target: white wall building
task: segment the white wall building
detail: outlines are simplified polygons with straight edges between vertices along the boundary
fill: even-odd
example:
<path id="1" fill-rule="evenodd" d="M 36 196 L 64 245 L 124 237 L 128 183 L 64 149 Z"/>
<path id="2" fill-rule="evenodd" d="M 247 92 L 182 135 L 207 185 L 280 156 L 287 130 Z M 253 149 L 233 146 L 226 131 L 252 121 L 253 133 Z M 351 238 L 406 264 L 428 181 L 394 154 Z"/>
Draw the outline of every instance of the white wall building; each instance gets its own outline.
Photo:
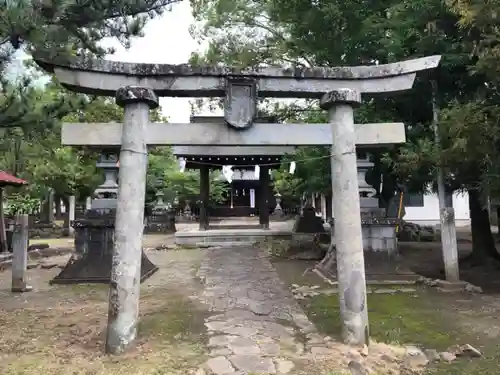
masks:
<path id="1" fill-rule="evenodd" d="M 438 225 L 440 222 L 439 215 L 439 203 L 437 194 L 428 193 L 428 194 L 423 195 L 423 199 L 420 199 L 420 204 L 415 204 L 418 199 L 412 199 L 413 202 L 405 207 L 406 213 L 403 220 L 421 225 Z M 467 193 L 455 193 L 453 196 L 453 205 L 455 213 L 456 226 L 470 226 L 470 219 L 468 195 Z"/>
<path id="2" fill-rule="evenodd" d="M 403 219 L 408 222 L 410 222 L 424 226 L 429 225 L 440 225 L 439 203 L 437 194 L 428 193 L 424 195 L 415 195 L 407 196 L 405 200 L 405 209 L 406 213 Z M 470 226 L 470 219 L 468 193 L 455 193 L 453 196 L 453 205 L 455 212 L 456 227 Z M 323 218 L 326 219 L 326 200 L 324 196 L 319 196 L 313 195 L 312 200 L 313 206 L 319 208 Z"/>

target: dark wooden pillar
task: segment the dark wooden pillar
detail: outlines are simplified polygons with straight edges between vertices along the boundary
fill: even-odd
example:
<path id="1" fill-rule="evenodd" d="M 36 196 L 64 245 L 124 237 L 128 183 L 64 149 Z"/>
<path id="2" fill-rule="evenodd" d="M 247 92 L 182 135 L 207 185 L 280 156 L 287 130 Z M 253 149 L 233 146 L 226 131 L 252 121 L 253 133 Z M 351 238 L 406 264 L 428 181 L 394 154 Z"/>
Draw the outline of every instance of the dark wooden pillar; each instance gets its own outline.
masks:
<path id="1" fill-rule="evenodd" d="M 269 167 L 265 166 L 260 166 L 259 183 L 260 187 L 259 202 L 259 219 L 260 227 L 264 229 L 269 229 L 269 184 L 270 180 L 269 175 Z"/>
<path id="2" fill-rule="evenodd" d="M 500 205 L 497 205 L 496 208 L 497 224 L 497 235 L 500 236 Z M 1 188 L 0 191 L 1 193 Z"/>
<path id="3" fill-rule="evenodd" d="M 209 230 L 209 219 L 208 215 L 209 199 L 210 179 L 209 181 L 209 169 L 208 165 L 201 165 L 200 168 L 200 197 L 201 203 L 200 207 L 199 230 Z"/>
<path id="4" fill-rule="evenodd" d="M 326 196 L 326 217 L 327 221 L 331 219 L 332 217 L 332 194 L 330 191 Z"/>

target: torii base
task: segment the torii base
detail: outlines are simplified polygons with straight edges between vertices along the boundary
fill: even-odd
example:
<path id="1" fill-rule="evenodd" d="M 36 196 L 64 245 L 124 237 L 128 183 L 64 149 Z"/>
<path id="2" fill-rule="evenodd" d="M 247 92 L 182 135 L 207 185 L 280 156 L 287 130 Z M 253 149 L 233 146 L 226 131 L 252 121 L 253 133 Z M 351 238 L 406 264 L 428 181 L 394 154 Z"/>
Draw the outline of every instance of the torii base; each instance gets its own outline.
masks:
<path id="1" fill-rule="evenodd" d="M 57 284 L 72 284 L 95 283 L 109 283 L 111 279 L 112 259 L 112 254 L 108 253 L 101 256 L 92 251 L 81 257 L 72 257 L 64 268 L 55 278 L 50 281 L 50 285 Z M 144 252 L 142 252 L 141 263 L 141 276 L 140 281 L 141 283 L 153 275 L 159 268 L 151 262 Z"/>

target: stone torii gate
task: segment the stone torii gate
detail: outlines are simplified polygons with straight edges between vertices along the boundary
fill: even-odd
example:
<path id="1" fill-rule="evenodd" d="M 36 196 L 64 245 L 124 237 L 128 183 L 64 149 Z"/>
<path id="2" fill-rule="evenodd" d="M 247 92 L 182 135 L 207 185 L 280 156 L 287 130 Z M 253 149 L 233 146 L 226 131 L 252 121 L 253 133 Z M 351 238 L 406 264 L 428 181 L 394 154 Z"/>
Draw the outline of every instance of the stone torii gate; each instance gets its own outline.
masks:
<path id="1" fill-rule="evenodd" d="M 124 124 L 64 124 L 62 131 L 63 144 L 74 145 L 120 146 L 119 186 L 115 228 L 115 245 L 111 280 L 106 350 L 111 353 L 121 353 L 136 339 L 139 302 L 139 285 L 148 145 L 161 144 L 179 145 L 248 146 L 331 145 L 333 207 L 335 214 L 337 260 L 342 334 L 346 343 L 355 344 L 368 343 L 368 322 L 364 260 L 357 176 L 355 144 L 388 144 L 404 142 L 404 124 L 353 124 L 353 108 L 361 102 L 361 93 L 384 93 L 410 89 L 418 71 L 434 68 L 439 64 L 440 56 L 431 56 L 388 65 L 326 68 L 267 68 L 252 70 L 223 67 L 197 67 L 186 65 L 140 64 L 125 63 L 102 60 L 74 60 L 59 63 L 35 59 L 40 66 L 54 74 L 62 85 L 75 92 L 115 97 L 117 104 L 124 107 Z M 189 97 L 225 97 L 225 124 L 149 124 L 149 110 L 158 106 L 158 96 Z M 319 98 L 321 107 L 329 111 L 329 124 L 254 124 L 257 97 L 294 98 Z"/>

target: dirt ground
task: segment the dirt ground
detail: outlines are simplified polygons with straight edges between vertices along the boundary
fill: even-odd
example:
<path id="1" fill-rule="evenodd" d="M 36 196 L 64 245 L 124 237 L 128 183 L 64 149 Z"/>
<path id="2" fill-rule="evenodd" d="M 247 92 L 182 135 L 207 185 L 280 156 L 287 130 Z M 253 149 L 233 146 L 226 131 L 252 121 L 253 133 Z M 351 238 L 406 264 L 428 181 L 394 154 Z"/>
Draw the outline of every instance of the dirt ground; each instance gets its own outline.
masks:
<path id="1" fill-rule="evenodd" d="M 38 374 L 105 375 L 125 374 L 144 375 L 188 374 L 205 360 L 205 328 L 202 321 L 208 312 L 194 298 L 202 287 L 193 276 L 199 266 L 205 249 L 186 249 L 162 251 L 152 250 L 159 245 L 172 245 L 172 236 L 146 236 L 144 243 L 148 257 L 161 269 L 142 284 L 138 346 L 118 359 L 103 355 L 107 314 L 107 287 L 103 285 L 49 286 L 48 281 L 59 272 L 58 268 L 46 269 L 38 268 L 29 270 L 29 278 L 36 291 L 20 295 L 12 295 L 10 291 L 11 274 L 9 270 L 0 272 L 0 373 L 8 375 Z M 462 277 L 483 287 L 486 293 L 475 295 L 463 293 L 449 294 L 418 287 L 416 292 L 390 295 L 370 295 L 368 302 L 372 337 L 378 341 L 400 344 L 416 344 L 428 348 L 443 350 L 456 343 L 473 345 L 485 353 L 482 359 L 462 360 L 429 368 L 428 373 L 437 375 L 480 374 L 497 374 L 500 367 L 500 293 L 500 271 L 491 266 L 486 269 L 465 269 Z M 304 310 L 322 333 L 335 337 L 340 333 L 337 295 L 320 295 L 299 301 Z M 402 244 L 400 262 L 404 267 L 430 275 L 438 274 L 442 263 L 439 243 Z M 300 261 L 279 261 L 274 264 L 281 278 L 289 284 L 329 286 L 311 272 L 305 272 L 314 266 L 314 262 Z M 50 262 L 64 265 L 69 256 L 50 257 Z M 470 243 L 460 242 L 461 255 L 466 255 L 470 248 Z M 307 375 L 333 375 L 333 372 L 313 372 Z M 66 239 L 50 246 L 67 246 Z"/>
<path id="2" fill-rule="evenodd" d="M 159 271 L 143 283 L 141 293 L 139 336 L 137 347 L 118 360 L 103 355 L 108 301 L 108 290 L 106 285 L 68 285 L 49 286 L 48 281 L 59 272 L 59 268 L 45 269 L 39 268 L 28 270 L 28 277 L 35 290 L 29 293 L 12 295 L 10 291 L 11 274 L 8 270 L 0 273 L 0 348 L 1 352 L 0 373 L 8 375 L 35 374 L 59 374 L 63 375 L 104 374 L 185 374 L 199 364 L 204 358 L 204 333 L 203 318 L 206 313 L 191 296 L 195 296 L 201 286 L 194 281 L 193 275 L 199 266 L 203 253 L 199 250 L 181 250 L 159 251 L 151 250 L 146 252 L 151 261 L 159 266 Z M 173 240 L 164 236 L 148 236 L 145 240 L 145 248 L 168 244 Z M 59 256 L 45 259 L 63 266 L 70 256 Z"/>

